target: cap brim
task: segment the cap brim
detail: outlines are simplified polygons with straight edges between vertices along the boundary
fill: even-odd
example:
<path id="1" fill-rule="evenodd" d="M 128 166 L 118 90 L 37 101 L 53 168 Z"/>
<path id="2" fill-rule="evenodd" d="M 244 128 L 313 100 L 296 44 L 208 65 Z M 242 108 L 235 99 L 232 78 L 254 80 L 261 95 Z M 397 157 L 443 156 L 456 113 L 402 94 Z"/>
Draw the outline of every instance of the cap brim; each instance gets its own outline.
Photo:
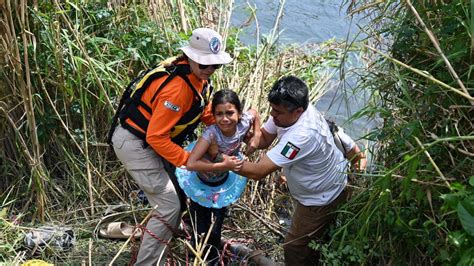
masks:
<path id="1" fill-rule="evenodd" d="M 199 64 L 206 65 L 223 64 L 227 64 L 231 62 L 233 60 L 229 54 L 223 51 L 220 52 L 216 54 L 210 53 L 204 53 L 197 50 L 189 46 L 184 47 L 180 48 L 190 59 L 198 63 Z"/>

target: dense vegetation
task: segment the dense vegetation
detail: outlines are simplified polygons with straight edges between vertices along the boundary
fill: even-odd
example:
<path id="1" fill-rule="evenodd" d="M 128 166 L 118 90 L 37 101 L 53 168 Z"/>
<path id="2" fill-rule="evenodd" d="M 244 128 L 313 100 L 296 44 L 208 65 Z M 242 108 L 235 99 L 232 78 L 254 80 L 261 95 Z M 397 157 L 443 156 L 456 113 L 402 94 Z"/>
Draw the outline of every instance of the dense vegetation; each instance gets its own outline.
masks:
<path id="1" fill-rule="evenodd" d="M 362 28 L 367 36 L 365 41 L 351 46 L 332 42 L 317 46 L 317 51 L 301 53 L 302 47 L 276 48 L 276 33 L 264 36 L 258 46 L 246 47 L 238 41 L 239 29 L 228 27 L 232 3 L 213 1 L 162 1 L 140 4 L 130 1 L 25 1 L 0 1 L 1 20 L 0 117 L 0 172 L 3 178 L 0 195 L 0 260 L 19 264 L 33 255 L 22 247 L 24 232 L 41 223 L 57 223 L 77 228 L 76 253 L 44 252 L 36 256 L 50 261 L 63 262 L 90 260 L 95 263 L 109 262 L 121 245 L 96 239 L 93 231 L 107 206 L 119 202 L 133 204 L 128 193 L 136 188 L 105 143 L 110 120 L 123 89 L 138 72 L 178 53 L 178 48 L 184 45 L 192 29 L 199 26 L 211 26 L 227 37 L 227 49 L 237 60 L 217 73 L 215 83 L 217 88 L 229 87 L 239 92 L 247 106 L 256 106 L 265 117 L 269 105 L 263 100 L 269 87 L 278 77 L 290 73 L 301 77 L 310 84 L 314 102 L 323 92 L 331 72 L 321 71 L 339 62 L 339 55 L 349 49 L 360 48 L 368 61 L 367 68 L 358 70 L 358 90 L 370 91 L 373 100 L 352 119 L 367 116 L 384 122 L 364 138 L 377 144 L 370 151 L 375 159 L 370 173 L 358 176 L 352 201 L 342 208 L 337 225 L 331 229 L 331 243 L 313 243 L 313 247 L 322 250 L 327 264 L 453 264 L 468 265 L 474 263 L 474 193 L 473 161 L 474 153 L 472 115 L 473 109 L 474 7 L 466 1 L 460 0 L 447 4 L 436 1 L 373 1 L 348 1 L 349 12 L 364 14 L 369 22 Z M 223 235 L 249 238 L 253 247 L 265 250 L 269 256 L 281 262 L 281 248 L 277 245 L 284 230 L 276 221 L 278 213 L 292 211 L 281 207 L 288 201 L 288 194 L 282 193 L 285 188 L 269 179 L 263 182 L 250 182 L 245 194 L 233 212 L 232 226 Z M 429 39 L 430 32 L 436 40 Z"/>
<path id="2" fill-rule="evenodd" d="M 380 4 L 369 1 L 351 2 L 350 12 L 364 14 L 369 22 L 362 28 L 368 35 L 363 46 L 375 61 L 359 73 L 361 77 L 359 87 L 373 92 L 373 101 L 358 114 L 383 120 L 382 126 L 365 136 L 379 145 L 375 158 L 381 169 L 359 180 L 361 187 L 353 201 L 344 208 L 343 225 L 333 231 L 333 243 L 322 247 L 326 254 L 327 262 L 348 261 L 367 264 L 423 264 L 472 265 L 474 261 L 474 152 L 473 118 L 474 92 L 473 66 L 474 50 L 474 6 L 463 0 L 446 3 L 435 1 L 386 1 Z"/>

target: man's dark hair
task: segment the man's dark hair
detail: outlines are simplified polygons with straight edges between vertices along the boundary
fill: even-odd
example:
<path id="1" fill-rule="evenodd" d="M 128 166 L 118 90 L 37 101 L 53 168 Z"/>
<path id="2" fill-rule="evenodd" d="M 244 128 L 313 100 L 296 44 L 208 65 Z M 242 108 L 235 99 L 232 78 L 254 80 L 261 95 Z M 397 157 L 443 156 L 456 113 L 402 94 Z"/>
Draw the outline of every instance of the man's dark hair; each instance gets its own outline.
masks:
<path id="1" fill-rule="evenodd" d="M 309 103 L 308 88 L 304 81 L 294 76 L 285 76 L 287 77 L 280 78 L 273 86 L 268 95 L 268 101 L 273 104 L 278 105 L 282 105 L 286 107 L 291 112 L 302 106 L 305 111 L 307 108 Z"/>
<path id="2" fill-rule="evenodd" d="M 212 113 L 214 113 L 217 105 L 222 104 L 229 103 L 233 104 L 239 113 L 241 115 L 242 111 L 241 103 L 237 94 L 237 93 L 229 89 L 223 89 L 218 91 L 214 94 L 214 96 L 212 102 Z"/>

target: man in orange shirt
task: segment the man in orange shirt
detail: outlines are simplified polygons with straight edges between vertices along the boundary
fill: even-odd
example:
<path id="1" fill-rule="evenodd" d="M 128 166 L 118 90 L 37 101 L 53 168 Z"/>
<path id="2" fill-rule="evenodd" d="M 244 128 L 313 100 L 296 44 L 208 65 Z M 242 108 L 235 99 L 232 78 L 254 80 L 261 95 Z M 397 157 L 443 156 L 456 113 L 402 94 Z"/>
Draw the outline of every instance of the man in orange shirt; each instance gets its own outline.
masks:
<path id="1" fill-rule="evenodd" d="M 213 30 L 205 28 L 194 29 L 188 46 L 181 48 L 184 54 L 178 57 L 164 69 L 170 74 L 155 76 L 151 76 L 155 73 L 163 73 L 163 69 L 149 72 L 134 85 L 145 89 L 139 94 L 132 95 L 130 99 L 120 111 L 120 125 L 116 128 L 112 138 L 113 147 L 116 154 L 134 180 L 145 193 L 151 205 L 155 207 L 154 214 L 145 227 L 154 235 L 145 232 L 137 257 L 136 265 L 153 265 L 165 262 L 167 251 L 167 245 L 179 223 L 181 206 L 178 187 L 173 184 L 174 174 L 173 167 L 185 165 L 190 154 L 182 148 L 183 142 L 193 133 L 199 122 L 204 122 L 207 126 L 215 122 L 210 111 L 209 99 L 212 88 L 209 83 L 209 78 L 219 67 L 232 61 L 230 55 L 224 51 L 221 36 Z M 233 158 L 226 158 L 232 166 Z"/>

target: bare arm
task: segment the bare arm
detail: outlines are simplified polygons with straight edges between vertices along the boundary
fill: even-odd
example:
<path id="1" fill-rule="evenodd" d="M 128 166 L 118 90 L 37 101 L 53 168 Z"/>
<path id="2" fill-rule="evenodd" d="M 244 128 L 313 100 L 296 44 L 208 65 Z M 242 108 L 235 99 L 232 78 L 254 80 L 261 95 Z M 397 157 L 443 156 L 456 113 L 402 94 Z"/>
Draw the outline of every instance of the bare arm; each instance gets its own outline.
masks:
<path id="1" fill-rule="evenodd" d="M 261 136 L 261 128 L 260 130 L 261 125 L 261 121 L 259 115 L 256 110 L 252 109 L 251 109 L 247 111 L 252 114 L 254 118 L 251 131 L 253 131 L 253 136 L 245 143 L 247 143 L 247 147 L 245 153 L 247 155 L 249 155 L 253 153 L 259 147 L 259 143 Z"/>
<path id="2" fill-rule="evenodd" d="M 186 167 L 188 170 L 193 171 L 205 172 L 212 171 L 223 171 L 232 170 L 234 171 L 239 170 L 242 165 L 242 161 L 234 156 L 224 156 L 224 161 L 215 163 L 204 159 L 203 158 L 207 151 L 210 145 L 210 143 L 203 138 L 199 138 L 192 151 L 187 162 Z"/>
<path id="3" fill-rule="evenodd" d="M 258 148 L 261 149 L 265 149 L 269 147 L 273 142 L 277 136 L 276 134 L 271 134 L 267 132 L 264 128 L 261 128 L 261 135 Z"/>
<path id="4" fill-rule="evenodd" d="M 360 150 L 360 149 L 356 144 L 352 149 L 347 152 L 347 157 L 351 163 L 352 168 L 356 171 L 361 172 L 365 171 L 367 162 L 366 158 L 365 153 Z"/>
<path id="5" fill-rule="evenodd" d="M 255 180 L 259 180 L 263 178 L 273 172 L 281 168 L 272 162 L 266 154 L 265 154 L 259 162 L 255 163 L 245 161 L 242 166 L 238 173 L 239 174 Z"/>

